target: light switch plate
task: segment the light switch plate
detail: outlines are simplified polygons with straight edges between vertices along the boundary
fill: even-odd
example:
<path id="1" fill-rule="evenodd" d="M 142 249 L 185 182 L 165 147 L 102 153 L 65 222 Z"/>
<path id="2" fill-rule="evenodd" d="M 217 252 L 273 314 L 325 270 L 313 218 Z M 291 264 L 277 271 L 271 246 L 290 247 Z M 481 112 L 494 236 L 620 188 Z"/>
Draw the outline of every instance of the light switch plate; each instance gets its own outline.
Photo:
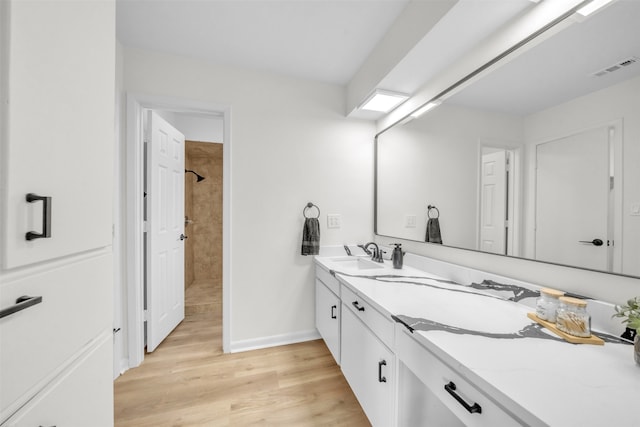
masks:
<path id="1" fill-rule="evenodd" d="M 417 216 L 415 215 L 406 215 L 405 218 L 405 228 L 415 228 L 417 223 Z"/>
<path id="2" fill-rule="evenodd" d="M 339 214 L 328 214 L 327 217 L 327 228 L 334 229 L 341 228 L 341 215 Z"/>
<path id="3" fill-rule="evenodd" d="M 631 215 L 634 216 L 640 216 L 640 203 L 635 203 L 631 205 Z"/>

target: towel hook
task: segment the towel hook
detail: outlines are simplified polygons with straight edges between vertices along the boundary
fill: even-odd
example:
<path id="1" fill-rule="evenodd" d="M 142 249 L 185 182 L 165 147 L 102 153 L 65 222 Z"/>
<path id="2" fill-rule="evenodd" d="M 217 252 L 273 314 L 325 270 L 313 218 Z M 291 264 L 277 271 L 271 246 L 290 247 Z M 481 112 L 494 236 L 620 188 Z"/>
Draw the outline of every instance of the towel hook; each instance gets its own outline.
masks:
<path id="1" fill-rule="evenodd" d="M 434 205 L 428 205 L 428 218 L 439 218 L 440 212 L 439 214 L 439 209 Z M 433 208 L 436 212 L 436 216 L 434 217 L 431 216 L 431 212 Z"/>
<path id="2" fill-rule="evenodd" d="M 306 218 L 311 218 L 306 215 L 307 208 L 308 209 L 315 207 L 317 209 L 318 213 L 319 214 L 315 217 L 316 219 L 320 217 L 320 211 L 319 207 L 315 205 L 311 202 L 308 202 L 306 206 L 304 207 L 303 212 L 303 216 Z"/>

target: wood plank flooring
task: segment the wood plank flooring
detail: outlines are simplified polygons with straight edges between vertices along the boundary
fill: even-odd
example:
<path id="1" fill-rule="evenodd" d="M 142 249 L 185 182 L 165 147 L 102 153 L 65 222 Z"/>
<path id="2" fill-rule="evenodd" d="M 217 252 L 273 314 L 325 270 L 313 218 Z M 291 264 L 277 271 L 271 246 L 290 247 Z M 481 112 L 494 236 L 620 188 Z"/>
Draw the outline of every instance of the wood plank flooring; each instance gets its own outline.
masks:
<path id="1" fill-rule="evenodd" d="M 173 426 L 239 426 L 254 425 L 279 426 L 370 426 L 368 421 L 342 374 L 322 340 L 234 354 L 223 354 L 221 348 L 221 319 L 218 303 L 215 311 L 192 312 L 154 352 L 146 355 L 145 360 L 139 368 L 129 370 L 115 381 L 115 423 L 116 427 Z"/>

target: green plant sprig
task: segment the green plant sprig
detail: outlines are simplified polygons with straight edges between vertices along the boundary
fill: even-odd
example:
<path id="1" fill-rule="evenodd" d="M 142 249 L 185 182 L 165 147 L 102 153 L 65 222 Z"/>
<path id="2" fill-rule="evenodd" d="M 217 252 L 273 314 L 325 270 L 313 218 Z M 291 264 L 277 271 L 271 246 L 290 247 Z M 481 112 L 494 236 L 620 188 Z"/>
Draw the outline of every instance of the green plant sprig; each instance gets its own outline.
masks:
<path id="1" fill-rule="evenodd" d="M 628 300 L 626 305 L 616 306 L 615 307 L 616 312 L 612 317 L 624 318 L 623 319 L 622 323 L 626 323 L 628 328 L 635 329 L 637 334 L 640 334 L 640 297 L 635 297 Z"/>

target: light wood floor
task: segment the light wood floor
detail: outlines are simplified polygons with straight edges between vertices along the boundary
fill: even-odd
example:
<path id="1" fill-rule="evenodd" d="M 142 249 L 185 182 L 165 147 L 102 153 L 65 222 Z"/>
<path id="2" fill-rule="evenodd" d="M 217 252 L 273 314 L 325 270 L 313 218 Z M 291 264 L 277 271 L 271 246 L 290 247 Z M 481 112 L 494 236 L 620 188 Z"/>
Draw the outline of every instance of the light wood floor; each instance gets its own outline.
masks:
<path id="1" fill-rule="evenodd" d="M 370 426 L 367 419 L 327 348 L 322 340 L 234 354 L 223 354 L 221 348 L 221 307 L 219 295 L 214 297 L 207 308 L 199 307 L 188 309 L 186 318 L 155 352 L 146 355 L 145 360 L 139 368 L 129 370 L 115 381 L 115 423 L 116 427 L 137 426 L 239 426 L 254 425 L 277 426 Z M 206 284 L 189 290 L 185 299 L 187 309 L 190 291 L 201 294 L 194 300 L 201 301 L 202 295 L 207 295 Z"/>

